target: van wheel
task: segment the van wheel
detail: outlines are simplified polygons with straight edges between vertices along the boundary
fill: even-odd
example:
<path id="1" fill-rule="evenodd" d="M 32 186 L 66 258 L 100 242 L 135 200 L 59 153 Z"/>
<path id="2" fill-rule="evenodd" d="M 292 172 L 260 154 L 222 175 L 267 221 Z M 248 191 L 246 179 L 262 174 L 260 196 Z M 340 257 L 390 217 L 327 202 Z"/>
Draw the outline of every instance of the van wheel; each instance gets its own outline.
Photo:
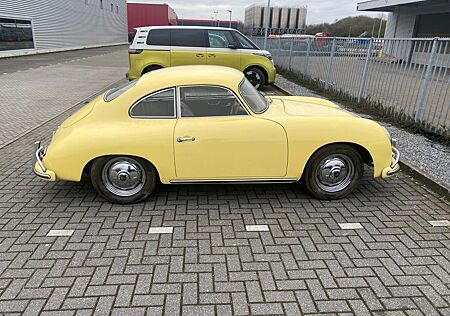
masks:
<path id="1" fill-rule="evenodd" d="M 145 199 L 151 194 L 155 187 L 157 179 L 156 171 L 152 165 L 143 159 L 125 156 L 110 156 L 108 157 L 102 157 L 95 160 L 92 166 L 91 173 L 91 181 L 94 187 L 101 196 L 112 203 L 123 204 L 136 203 Z"/>
<path id="2" fill-rule="evenodd" d="M 363 175 L 364 171 L 364 167 L 362 158 L 358 151 L 352 147 L 347 145 L 340 145 L 336 144 L 327 146 L 317 151 L 310 159 L 305 169 L 305 183 L 309 192 L 319 199 L 337 199 L 345 197 L 354 191 Z"/>
<path id="3" fill-rule="evenodd" d="M 145 75 L 144 74 L 155 70 L 162 69 L 163 67 L 155 65 L 151 66 L 146 67 L 144 70 L 143 70 L 141 75 Z"/>
<path id="4" fill-rule="evenodd" d="M 264 73 L 260 69 L 253 67 L 247 69 L 244 73 L 246 78 L 251 82 L 254 87 L 258 89 L 258 90 L 262 88 L 266 82 L 266 77 Z"/>

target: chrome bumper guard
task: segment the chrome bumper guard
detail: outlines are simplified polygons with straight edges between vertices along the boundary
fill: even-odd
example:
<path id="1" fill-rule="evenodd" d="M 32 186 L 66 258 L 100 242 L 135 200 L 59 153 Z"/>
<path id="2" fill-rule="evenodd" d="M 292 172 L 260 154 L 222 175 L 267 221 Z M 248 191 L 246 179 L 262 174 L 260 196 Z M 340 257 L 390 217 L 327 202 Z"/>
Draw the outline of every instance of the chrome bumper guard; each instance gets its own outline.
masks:
<path id="1" fill-rule="evenodd" d="M 387 175 L 390 176 L 400 171 L 400 168 L 398 164 L 400 159 L 400 153 L 398 149 L 396 147 L 392 146 L 392 156 L 394 160 L 394 161 L 390 166 L 391 170 L 392 168 L 393 170 L 387 172 Z"/>
<path id="2" fill-rule="evenodd" d="M 35 152 L 35 157 L 36 161 L 43 172 L 46 172 L 47 170 L 44 165 L 42 161 L 42 158 L 45 156 L 46 152 L 46 148 L 45 148 L 42 146 L 40 141 L 36 141 L 38 142 L 35 142 L 36 151 Z M 36 175 L 42 178 L 47 179 L 51 179 L 51 176 L 47 174 L 39 172 L 33 166 L 33 170 Z"/>

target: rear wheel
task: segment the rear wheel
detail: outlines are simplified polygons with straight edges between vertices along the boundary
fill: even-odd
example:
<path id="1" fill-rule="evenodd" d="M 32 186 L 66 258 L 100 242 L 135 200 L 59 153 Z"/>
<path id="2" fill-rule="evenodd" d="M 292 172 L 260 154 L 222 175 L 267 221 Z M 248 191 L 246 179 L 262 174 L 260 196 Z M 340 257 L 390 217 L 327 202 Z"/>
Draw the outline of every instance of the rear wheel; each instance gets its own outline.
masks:
<path id="1" fill-rule="evenodd" d="M 145 199 L 151 194 L 155 187 L 157 178 L 155 169 L 146 161 L 142 159 L 125 156 L 111 156 L 96 159 L 92 165 L 91 174 L 91 180 L 94 187 L 101 196 L 113 203 L 123 204 L 136 203 Z"/>
<path id="2" fill-rule="evenodd" d="M 354 191 L 363 175 L 364 169 L 362 157 L 357 150 L 350 146 L 346 145 L 330 145 L 319 150 L 312 156 L 305 169 L 305 182 L 308 189 L 315 197 L 322 199 L 337 199 L 345 197 Z"/>
<path id="3" fill-rule="evenodd" d="M 266 77 L 263 71 L 258 68 L 254 67 L 253 67 L 246 69 L 244 73 L 246 78 L 251 82 L 253 86 L 259 90 L 260 89 L 265 85 L 266 81 Z"/>

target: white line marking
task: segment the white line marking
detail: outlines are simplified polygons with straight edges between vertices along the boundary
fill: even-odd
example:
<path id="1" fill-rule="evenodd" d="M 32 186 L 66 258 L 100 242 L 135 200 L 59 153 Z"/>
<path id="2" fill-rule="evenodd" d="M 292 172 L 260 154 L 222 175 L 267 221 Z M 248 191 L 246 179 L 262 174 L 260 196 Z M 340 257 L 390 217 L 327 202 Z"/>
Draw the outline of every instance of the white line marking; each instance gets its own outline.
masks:
<path id="1" fill-rule="evenodd" d="M 259 231 L 269 231 L 269 229 L 268 225 L 246 225 L 246 231 L 252 232 Z"/>
<path id="2" fill-rule="evenodd" d="M 450 221 L 448 220 L 431 220 L 433 221 L 428 221 L 431 225 L 437 227 L 450 226 Z"/>
<path id="3" fill-rule="evenodd" d="M 49 237 L 56 237 L 71 236 L 74 232 L 74 230 L 50 230 L 47 235 Z"/>
<path id="4" fill-rule="evenodd" d="M 347 230 L 356 229 L 361 229 L 364 227 L 359 223 L 338 223 L 341 229 Z"/>
<path id="5" fill-rule="evenodd" d="M 151 234 L 172 234 L 173 232 L 173 227 L 150 227 L 148 233 Z"/>

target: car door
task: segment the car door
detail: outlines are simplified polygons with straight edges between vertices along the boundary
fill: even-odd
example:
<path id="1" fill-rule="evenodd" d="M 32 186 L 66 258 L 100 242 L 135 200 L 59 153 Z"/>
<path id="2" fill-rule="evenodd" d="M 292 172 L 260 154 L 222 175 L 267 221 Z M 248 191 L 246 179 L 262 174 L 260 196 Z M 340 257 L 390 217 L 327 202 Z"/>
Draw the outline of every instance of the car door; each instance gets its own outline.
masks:
<path id="1" fill-rule="evenodd" d="M 234 39 L 230 31 L 226 30 L 219 30 L 207 29 L 208 36 L 207 59 L 207 64 L 224 66 L 234 68 L 240 70 L 240 51 L 237 44 Z"/>
<path id="2" fill-rule="evenodd" d="M 286 175 L 287 161 L 287 141 L 284 129 L 277 123 L 250 114 L 232 91 L 222 87 L 202 85 L 204 86 L 187 86 L 178 88 L 180 116 L 176 124 L 174 134 L 174 153 L 177 180 L 198 179 L 212 180 L 231 179 L 262 179 L 281 178 Z"/>
<path id="3" fill-rule="evenodd" d="M 171 66 L 192 65 L 199 65 L 206 64 L 206 30 L 200 29 L 192 29 L 180 28 L 178 29 L 171 29 Z"/>

